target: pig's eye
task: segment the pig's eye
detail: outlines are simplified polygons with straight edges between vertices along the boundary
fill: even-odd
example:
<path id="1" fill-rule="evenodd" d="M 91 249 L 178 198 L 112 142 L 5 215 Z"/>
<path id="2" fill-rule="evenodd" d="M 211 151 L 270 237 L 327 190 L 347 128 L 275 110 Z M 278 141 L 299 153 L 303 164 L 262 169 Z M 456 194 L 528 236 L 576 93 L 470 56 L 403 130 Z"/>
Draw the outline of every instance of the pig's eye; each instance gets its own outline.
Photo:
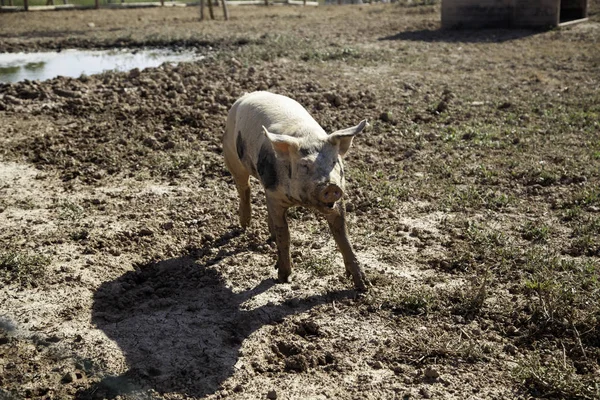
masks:
<path id="1" fill-rule="evenodd" d="M 309 174 L 311 170 L 311 166 L 307 163 L 303 163 L 299 164 L 299 170 L 304 173 Z"/>

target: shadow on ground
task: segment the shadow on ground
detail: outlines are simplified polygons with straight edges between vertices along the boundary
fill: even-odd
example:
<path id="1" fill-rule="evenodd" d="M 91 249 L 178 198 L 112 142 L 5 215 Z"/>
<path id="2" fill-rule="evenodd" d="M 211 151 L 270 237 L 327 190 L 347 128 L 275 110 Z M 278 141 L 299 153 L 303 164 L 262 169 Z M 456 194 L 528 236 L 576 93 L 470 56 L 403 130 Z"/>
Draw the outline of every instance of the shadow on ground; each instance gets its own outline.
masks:
<path id="1" fill-rule="evenodd" d="M 77 399 L 114 398 L 121 395 L 137 395 L 152 389 L 160 393 L 175 392 L 194 397 L 199 397 L 216 392 L 224 380 L 233 374 L 241 344 L 250 334 L 264 325 L 280 321 L 286 316 L 303 312 L 319 304 L 355 295 L 351 290 L 314 296 L 283 304 L 268 304 L 247 311 L 239 306 L 246 301 L 270 289 L 276 282 L 272 279 L 263 280 L 258 286 L 241 293 L 234 293 L 227 287 L 218 271 L 217 261 L 228 255 L 248 250 L 248 246 L 236 249 L 227 243 L 239 233 L 227 235 L 213 242 L 205 248 L 192 251 L 190 255 L 158 262 L 143 266 L 101 286 L 95 293 L 92 322 L 120 347 L 127 360 L 129 370 L 121 376 L 108 376 L 98 383 L 78 393 Z M 217 257 L 198 262 L 196 256 L 216 247 L 220 250 Z"/>
<path id="2" fill-rule="evenodd" d="M 465 30 L 457 30 L 437 29 L 435 30 L 427 29 L 412 31 L 405 31 L 390 36 L 378 38 L 380 41 L 391 40 L 402 40 L 411 41 L 434 42 L 461 43 L 500 43 L 520 39 L 542 33 L 538 30 L 510 29 L 483 29 L 477 30 L 473 29 Z"/>

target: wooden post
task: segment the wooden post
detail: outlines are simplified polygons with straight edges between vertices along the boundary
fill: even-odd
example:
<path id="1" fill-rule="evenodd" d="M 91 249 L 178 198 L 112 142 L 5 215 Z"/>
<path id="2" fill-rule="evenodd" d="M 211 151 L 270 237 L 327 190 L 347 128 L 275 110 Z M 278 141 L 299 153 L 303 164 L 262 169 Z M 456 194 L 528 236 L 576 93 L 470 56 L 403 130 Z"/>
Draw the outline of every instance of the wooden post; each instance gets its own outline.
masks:
<path id="1" fill-rule="evenodd" d="M 227 4 L 227 0 L 221 0 L 222 2 L 222 4 L 224 15 L 225 20 L 228 20 L 229 18 L 229 16 Z"/>
<path id="2" fill-rule="evenodd" d="M 201 21 L 205 19 L 205 0 L 200 0 L 200 19 Z"/>
<path id="3" fill-rule="evenodd" d="M 265 0 L 265 6 L 268 6 L 269 4 L 269 0 Z"/>
<path id="4" fill-rule="evenodd" d="M 100 8 L 99 5 L 99 0 L 95 0 L 95 9 L 99 9 Z"/>
<path id="5" fill-rule="evenodd" d="M 208 2 L 209 9 L 209 13 L 211 20 L 213 20 L 215 19 L 214 15 L 213 4 L 213 0 L 207 0 Z"/>
<path id="6" fill-rule="evenodd" d="M 164 6 L 164 0 L 160 0 L 161 6 L 161 7 Z"/>
<path id="7" fill-rule="evenodd" d="M 27 11 L 29 10 L 29 5 L 28 0 L 24 0 L 24 10 Z"/>

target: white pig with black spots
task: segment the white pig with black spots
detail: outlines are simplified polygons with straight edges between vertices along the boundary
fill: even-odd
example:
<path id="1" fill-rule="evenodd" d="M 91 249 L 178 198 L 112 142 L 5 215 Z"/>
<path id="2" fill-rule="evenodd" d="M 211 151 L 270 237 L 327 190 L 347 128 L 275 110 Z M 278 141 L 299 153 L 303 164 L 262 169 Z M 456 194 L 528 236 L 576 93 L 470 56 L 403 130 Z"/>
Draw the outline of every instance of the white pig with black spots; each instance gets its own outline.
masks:
<path id="1" fill-rule="evenodd" d="M 352 276 L 356 289 L 363 291 L 367 290 L 367 281 L 348 238 L 343 197 L 345 183 L 343 157 L 350 148 L 354 136 L 360 133 L 367 125 L 365 119 L 355 126 L 328 134 L 299 103 L 288 97 L 263 91 L 246 94 L 236 101 L 229 112 L 223 142 L 223 148 L 226 165 L 234 179 L 240 199 L 239 218 L 241 226 L 246 229 L 251 219 L 250 186 L 249 177 L 253 176 L 259 180 L 265 189 L 268 214 L 268 224 L 271 236 L 276 242 L 278 253 L 277 268 L 279 282 L 289 282 L 292 269 L 290 254 L 290 237 L 286 215 L 288 207 L 303 206 L 315 209 L 325 216 L 338 247 L 342 254 L 347 272 Z"/>

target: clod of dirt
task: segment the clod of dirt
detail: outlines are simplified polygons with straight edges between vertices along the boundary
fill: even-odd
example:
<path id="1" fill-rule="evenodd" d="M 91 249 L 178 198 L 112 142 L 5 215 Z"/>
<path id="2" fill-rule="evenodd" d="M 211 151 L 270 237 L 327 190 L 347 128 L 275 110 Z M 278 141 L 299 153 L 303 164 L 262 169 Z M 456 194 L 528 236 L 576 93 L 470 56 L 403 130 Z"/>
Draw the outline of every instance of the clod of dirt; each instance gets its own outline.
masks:
<path id="1" fill-rule="evenodd" d="M 274 400 L 278 398 L 277 392 L 274 390 L 272 390 L 267 393 L 267 398 L 271 400 Z"/>
<path id="2" fill-rule="evenodd" d="M 319 336 L 320 334 L 319 326 L 313 321 L 303 321 L 297 326 L 296 331 L 296 333 L 300 336 L 304 337 L 305 338 L 313 336 Z"/>
<path id="3" fill-rule="evenodd" d="M 138 235 L 141 236 L 152 236 L 154 233 L 151 229 L 147 228 L 143 228 L 139 230 Z"/>
<path id="4" fill-rule="evenodd" d="M 328 102 L 336 107 L 338 107 L 342 105 L 343 101 L 342 97 L 339 94 L 335 93 L 329 92 L 324 94 L 325 99 L 326 98 Z"/>
<path id="5" fill-rule="evenodd" d="M 431 398 L 431 394 L 427 388 L 422 387 L 421 389 L 420 387 L 419 393 L 420 393 L 422 397 L 427 399 Z"/>
<path id="6" fill-rule="evenodd" d="M 66 384 L 74 382 L 77 378 L 74 372 L 68 372 L 62 377 L 61 382 Z"/>
<path id="7" fill-rule="evenodd" d="M 299 355 L 292 356 L 286 359 L 285 364 L 285 368 L 292 371 L 303 372 L 308 370 L 310 366 L 309 362 L 305 356 L 301 354 L 297 354 Z"/>
<path id="8" fill-rule="evenodd" d="M 448 103 L 445 101 L 443 100 L 439 102 L 435 110 L 437 113 L 441 113 L 447 110 L 448 108 Z"/>
<path id="9" fill-rule="evenodd" d="M 515 355 L 517 352 L 517 347 L 512 344 L 506 344 L 504 347 L 504 351 L 509 354 L 511 355 Z"/>
<path id="10" fill-rule="evenodd" d="M 166 222 L 161 225 L 161 228 L 165 230 L 169 230 L 173 229 L 174 225 L 174 222 L 172 221 L 168 221 L 170 222 Z"/>
<path id="11" fill-rule="evenodd" d="M 388 122 L 388 123 L 393 121 L 393 116 L 392 112 L 388 111 L 384 112 L 382 112 L 379 117 L 380 120 L 384 122 Z"/>
<path id="12" fill-rule="evenodd" d="M 279 342 L 273 349 L 273 351 L 282 355 L 286 357 L 297 355 L 301 353 L 303 349 L 299 346 L 298 345 L 293 343 Z"/>
<path id="13" fill-rule="evenodd" d="M 424 372 L 425 377 L 433 380 L 439 378 L 440 375 L 439 372 L 435 369 L 431 367 L 427 367 Z"/>

